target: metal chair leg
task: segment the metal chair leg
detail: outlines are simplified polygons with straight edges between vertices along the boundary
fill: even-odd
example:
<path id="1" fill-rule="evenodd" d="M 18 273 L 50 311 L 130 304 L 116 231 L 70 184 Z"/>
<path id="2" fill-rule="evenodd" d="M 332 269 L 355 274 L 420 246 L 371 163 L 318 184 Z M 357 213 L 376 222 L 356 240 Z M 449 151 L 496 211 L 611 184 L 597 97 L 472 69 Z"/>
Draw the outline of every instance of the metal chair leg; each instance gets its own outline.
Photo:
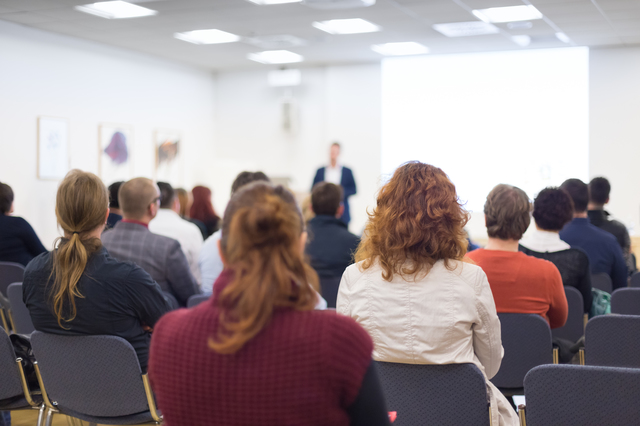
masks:
<path id="1" fill-rule="evenodd" d="M 46 418 L 45 425 L 46 426 L 52 426 L 52 422 L 54 411 L 55 410 L 49 409 L 48 410 Z"/>
<path id="2" fill-rule="evenodd" d="M 46 408 L 44 404 L 42 404 L 39 410 L 38 418 L 37 422 L 37 426 L 43 426 L 43 422 L 45 418 L 45 410 Z"/>

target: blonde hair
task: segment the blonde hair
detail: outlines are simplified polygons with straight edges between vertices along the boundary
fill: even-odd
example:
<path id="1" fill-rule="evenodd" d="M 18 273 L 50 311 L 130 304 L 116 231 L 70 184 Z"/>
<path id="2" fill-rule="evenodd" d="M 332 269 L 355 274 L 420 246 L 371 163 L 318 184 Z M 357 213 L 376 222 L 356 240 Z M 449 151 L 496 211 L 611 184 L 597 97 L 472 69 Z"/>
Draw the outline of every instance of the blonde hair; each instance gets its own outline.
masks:
<path id="1" fill-rule="evenodd" d="M 77 314 L 75 301 L 76 297 L 83 297 L 78 288 L 79 281 L 84 272 L 90 255 L 101 247 L 101 239 L 88 237 L 87 234 L 99 227 L 104 226 L 109 204 L 109 193 L 102 181 L 94 174 L 77 170 L 71 170 L 66 176 L 58 188 L 56 199 L 56 215 L 58 224 L 69 238 L 58 238 L 55 243 L 56 248 L 53 252 L 51 277 L 55 277 L 50 295 L 54 312 L 61 328 L 65 328 L 61 322 L 71 322 Z"/>

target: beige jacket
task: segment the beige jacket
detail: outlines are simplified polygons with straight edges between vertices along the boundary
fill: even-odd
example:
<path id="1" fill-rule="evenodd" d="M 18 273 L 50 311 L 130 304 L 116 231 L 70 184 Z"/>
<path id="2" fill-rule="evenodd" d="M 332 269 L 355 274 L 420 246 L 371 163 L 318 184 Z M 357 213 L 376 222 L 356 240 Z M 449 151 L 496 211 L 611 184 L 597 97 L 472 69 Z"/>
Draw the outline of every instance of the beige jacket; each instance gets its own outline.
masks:
<path id="1" fill-rule="evenodd" d="M 499 371 L 503 353 L 499 321 L 490 287 L 486 276 L 480 267 L 458 261 L 449 261 L 451 270 L 445 267 L 444 261 L 438 261 L 425 277 L 416 280 L 395 275 L 391 282 L 382 280 L 380 267 L 376 264 L 364 271 L 360 271 L 360 263 L 347 267 L 340 284 L 337 301 L 337 311 L 354 319 L 368 331 L 374 342 L 374 359 L 381 361 L 417 364 L 475 363 L 489 380 Z M 504 396 L 487 380 L 489 397 L 492 409 L 492 425 L 518 425 L 518 418 Z"/>

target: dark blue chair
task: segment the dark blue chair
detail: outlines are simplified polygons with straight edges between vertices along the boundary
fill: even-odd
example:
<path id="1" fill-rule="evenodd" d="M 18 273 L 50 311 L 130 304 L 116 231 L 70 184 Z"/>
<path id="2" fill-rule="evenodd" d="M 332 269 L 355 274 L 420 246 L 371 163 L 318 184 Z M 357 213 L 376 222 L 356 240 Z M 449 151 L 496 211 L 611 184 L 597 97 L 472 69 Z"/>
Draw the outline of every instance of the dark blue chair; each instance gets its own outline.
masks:
<path id="1" fill-rule="evenodd" d="M 575 287 L 565 286 L 564 288 L 568 304 L 568 316 L 567 321 L 563 327 L 558 328 L 551 330 L 553 338 L 560 338 L 568 340 L 572 342 L 576 342 L 584 335 L 585 321 L 584 307 L 582 295 Z"/>
<path id="2" fill-rule="evenodd" d="M 611 313 L 615 314 L 630 315 L 640 315 L 640 288 L 619 288 L 612 293 L 611 300 Z"/>
<path id="3" fill-rule="evenodd" d="M 30 314 L 23 300 L 22 283 L 12 283 L 7 290 L 7 294 L 11 304 L 11 319 L 13 324 L 14 332 L 18 334 L 31 334 L 35 329 L 34 325 L 33 325 Z"/>
<path id="4" fill-rule="evenodd" d="M 212 295 L 199 294 L 197 295 L 190 296 L 187 302 L 187 307 L 190 308 L 194 307 L 208 300 L 211 296 Z"/>
<path id="5" fill-rule="evenodd" d="M 629 287 L 634 288 L 640 288 L 640 270 L 639 272 L 635 272 L 630 278 L 629 285 Z"/>
<path id="6" fill-rule="evenodd" d="M 327 303 L 327 308 L 336 308 L 336 304 L 338 291 L 341 279 L 340 275 L 339 277 L 326 276 L 319 276 L 320 288 L 320 293 Z"/>
<path id="7" fill-rule="evenodd" d="M 570 426 L 603 425 L 630 426 L 640 424 L 640 405 L 637 400 L 640 396 L 640 369 L 567 365 L 546 365 L 534 368 L 527 375 L 524 382 L 525 390 L 526 406 L 520 405 L 521 425 L 532 426 Z"/>
<path id="8" fill-rule="evenodd" d="M 11 306 L 7 296 L 7 290 L 10 284 L 23 281 L 24 269 L 23 265 L 11 262 L 0 262 L 0 319 L 2 323 L 2 327 L 8 332 L 10 331 L 10 314 Z"/>
<path id="9" fill-rule="evenodd" d="M 50 426 L 55 413 L 59 413 L 89 422 L 110 425 L 136 425 L 154 422 L 159 425 L 162 421 L 160 413 L 156 410 L 154 397 L 146 374 L 142 373 L 135 350 L 126 340 L 115 336 L 65 336 L 49 334 L 36 331 L 31 336 L 31 341 L 37 363 L 36 370 L 47 409 L 46 426 Z"/>
<path id="10" fill-rule="evenodd" d="M 604 273 L 598 273 L 600 274 L 595 274 L 591 276 L 591 280 L 592 288 L 596 288 L 611 294 L 613 290 L 613 286 L 611 278 L 608 274 Z"/>
<path id="11" fill-rule="evenodd" d="M 640 368 L 640 316 L 620 315 L 605 315 L 592 318 L 587 324 L 585 335 L 584 362 L 588 365 L 634 368 Z"/>
<path id="12" fill-rule="evenodd" d="M 478 368 L 472 364 L 426 365 L 376 362 L 376 368 L 387 405 L 388 410 L 397 412 L 397 419 L 393 426 L 408 426 L 423 425 L 452 426 L 468 425 L 481 426 L 490 424 L 490 409 L 485 378 Z"/>
<path id="13" fill-rule="evenodd" d="M 545 364 L 558 363 L 558 350 L 553 348 L 551 331 L 547 322 L 540 315 L 532 314 L 498 313 L 501 324 L 501 332 L 504 355 L 500 369 L 490 381 L 506 395 L 521 395 L 523 391 L 523 382 L 528 371 L 537 366 Z"/>

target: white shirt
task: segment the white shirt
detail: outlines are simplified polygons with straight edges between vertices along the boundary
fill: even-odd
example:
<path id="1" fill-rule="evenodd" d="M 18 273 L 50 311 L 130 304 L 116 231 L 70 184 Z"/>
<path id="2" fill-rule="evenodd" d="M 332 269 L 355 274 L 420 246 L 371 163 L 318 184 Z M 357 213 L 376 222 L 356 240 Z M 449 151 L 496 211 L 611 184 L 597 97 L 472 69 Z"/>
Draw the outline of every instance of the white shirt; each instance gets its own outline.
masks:
<path id="1" fill-rule="evenodd" d="M 343 166 L 336 164 L 335 168 L 330 166 L 330 165 L 325 167 L 325 171 L 324 180 L 326 182 L 332 183 L 336 185 L 341 185 Z"/>
<path id="2" fill-rule="evenodd" d="M 149 230 L 153 233 L 175 239 L 180 243 L 181 248 L 185 255 L 189 264 L 191 271 L 198 282 L 201 283 L 200 272 L 198 266 L 198 258 L 203 242 L 202 234 L 196 225 L 183 219 L 175 212 L 169 209 L 159 209 L 157 215 L 149 224 Z"/>
<path id="3" fill-rule="evenodd" d="M 536 229 L 520 241 L 521 245 L 533 251 L 541 253 L 549 252 L 550 253 L 570 249 L 571 247 L 569 244 L 561 240 L 558 232 L 545 231 Z"/>

